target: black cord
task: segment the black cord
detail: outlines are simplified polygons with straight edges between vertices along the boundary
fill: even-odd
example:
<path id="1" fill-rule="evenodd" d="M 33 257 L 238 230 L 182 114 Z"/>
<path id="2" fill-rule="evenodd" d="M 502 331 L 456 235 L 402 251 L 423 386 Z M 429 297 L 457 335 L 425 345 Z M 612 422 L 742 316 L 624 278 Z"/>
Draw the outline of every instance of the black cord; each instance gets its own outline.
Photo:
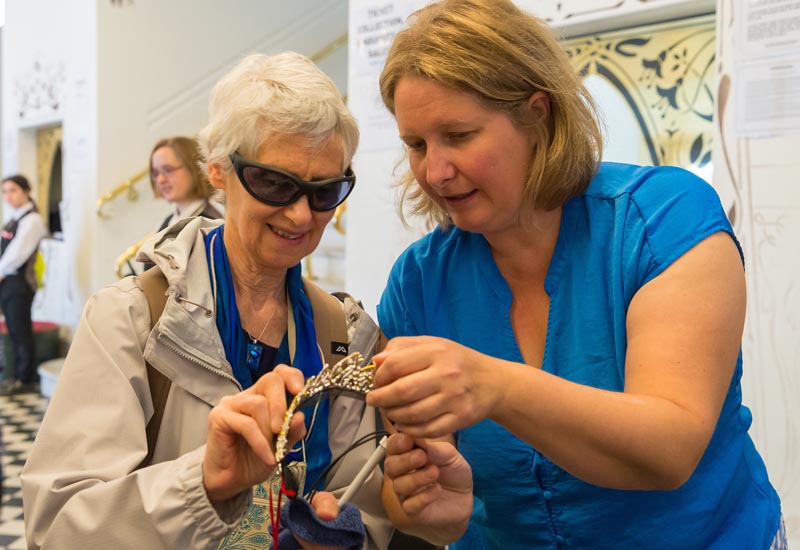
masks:
<path id="1" fill-rule="evenodd" d="M 307 492 L 307 499 L 310 503 L 315 493 L 317 492 L 317 488 L 330 472 L 332 468 L 350 452 L 360 446 L 373 440 L 377 440 L 383 436 L 389 435 L 389 432 L 382 430 L 376 430 L 376 431 L 368 434 L 360 438 L 352 444 L 346 449 L 323 470 Z M 283 471 L 288 472 L 288 468 L 284 467 Z"/>

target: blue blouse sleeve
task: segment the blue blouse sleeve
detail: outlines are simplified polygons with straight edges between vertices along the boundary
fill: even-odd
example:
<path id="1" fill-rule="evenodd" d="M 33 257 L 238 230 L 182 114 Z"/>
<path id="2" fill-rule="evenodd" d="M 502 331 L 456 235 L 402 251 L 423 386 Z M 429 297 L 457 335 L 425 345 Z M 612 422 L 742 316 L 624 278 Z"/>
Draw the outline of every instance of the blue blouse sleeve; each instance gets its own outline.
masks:
<path id="1" fill-rule="evenodd" d="M 627 230 L 632 234 L 643 235 L 644 242 L 636 255 L 639 286 L 643 285 L 657 276 L 682 255 L 709 236 L 720 231 L 728 233 L 735 242 L 743 261 L 742 249 L 725 214 L 716 191 L 702 179 L 687 171 L 676 167 L 661 167 L 647 171 L 646 185 L 639 185 L 631 195 L 633 214 L 630 218 Z"/>

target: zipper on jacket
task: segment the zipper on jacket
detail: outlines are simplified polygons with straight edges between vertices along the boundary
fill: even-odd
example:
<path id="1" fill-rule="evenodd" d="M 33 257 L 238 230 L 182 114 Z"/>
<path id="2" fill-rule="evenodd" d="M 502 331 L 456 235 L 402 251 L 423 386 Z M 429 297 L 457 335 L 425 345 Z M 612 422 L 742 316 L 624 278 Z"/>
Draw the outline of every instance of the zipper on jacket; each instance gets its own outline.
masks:
<path id="1" fill-rule="evenodd" d="M 233 376 L 222 370 L 214 367 L 203 360 L 188 353 L 175 342 L 159 328 L 157 331 L 156 340 L 177 355 L 214 373 L 233 382 L 241 391 L 242 387 L 238 380 Z"/>

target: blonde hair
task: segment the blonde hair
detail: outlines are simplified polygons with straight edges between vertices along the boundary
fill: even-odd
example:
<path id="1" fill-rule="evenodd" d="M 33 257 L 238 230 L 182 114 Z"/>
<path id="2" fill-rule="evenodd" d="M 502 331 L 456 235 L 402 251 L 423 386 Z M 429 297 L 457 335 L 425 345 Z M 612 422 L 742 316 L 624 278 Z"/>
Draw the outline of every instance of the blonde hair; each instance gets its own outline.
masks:
<path id="1" fill-rule="evenodd" d="M 395 36 L 380 78 L 380 89 L 383 101 L 390 112 L 395 115 L 394 96 L 398 82 L 407 76 L 427 78 L 457 90 L 472 94 L 486 107 L 506 113 L 515 125 L 534 133 L 538 145 L 529 168 L 529 176 L 524 188 L 523 211 L 557 208 L 584 191 L 597 169 L 602 151 L 602 136 L 594 104 L 552 31 L 543 21 L 520 10 L 509 0 L 443 0 L 420 9 L 411 15 L 409 25 Z M 407 202 L 411 211 L 445 227 L 452 224 L 446 213 L 431 200 L 417 183 L 408 169 L 397 184 L 401 188 L 400 211 Z M 528 104 L 531 94 L 544 91 L 549 98 L 550 112 L 548 121 L 532 120 Z"/>
<path id="2" fill-rule="evenodd" d="M 176 136 L 161 139 L 154 145 L 150 155 L 150 182 L 153 193 L 156 198 L 162 198 L 161 193 L 153 176 L 153 167 L 152 162 L 153 156 L 157 150 L 163 147 L 170 147 L 178 159 L 189 172 L 192 183 L 190 193 L 190 198 L 206 199 L 212 196 L 215 192 L 200 164 L 202 158 L 197 141 L 191 138 L 182 136 Z"/>
<path id="3" fill-rule="evenodd" d="M 359 133 L 356 121 L 346 106 L 334 82 L 307 57 L 295 52 L 285 52 L 276 55 L 252 54 L 247 56 L 217 82 L 211 92 L 209 103 L 209 124 L 199 132 L 199 141 L 205 155 L 205 169 L 209 163 L 218 163 L 226 170 L 231 168 L 229 157 L 235 150 L 244 156 L 253 156 L 270 136 L 278 134 L 301 136 L 308 139 L 312 147 L 323 145 L 333 138 L 340 138 L 344 151 L 344 170 L 350 163 L 358 145 Z"/>

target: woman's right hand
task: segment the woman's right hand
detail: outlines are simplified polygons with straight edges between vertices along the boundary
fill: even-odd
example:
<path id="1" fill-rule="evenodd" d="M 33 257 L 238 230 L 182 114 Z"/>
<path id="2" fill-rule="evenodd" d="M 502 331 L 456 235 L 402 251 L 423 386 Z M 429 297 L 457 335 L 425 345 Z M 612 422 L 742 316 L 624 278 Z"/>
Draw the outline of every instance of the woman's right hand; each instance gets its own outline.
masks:
<path id="1" fill-rule="evenodd" d="M 417 535 L 437 544 L 448 544 L 460 538 L 467 529 L 473 506 L 472 479 L 471 467 L 452 443 L 439 440 L 415 439 L 406 434 L 397 433 L 390 436 L 387 442 L 387 455 L 384 466 L 384 473 L 395 497 L 399 503 L 405 516 L 401 518 L 393 517 L 401 530 Z"/>
<path id="2" fill-rule="evenodd" d="M 393 337 L 382 351 L 372 358 L 377 368 L 374 387 L 366 396 L 367 404 L 380 409 L 399 431 L 417 438 L 441 438 L 491 417 L 494 409 L 504 398 L 504 387 L 498 364 L 502 361 L 445 338 L 427 336 Z"/>
<path id="3" fill-rule="evenodd" d="M 275 436 L 280 432 L 287 406 L 286 393 L 297 394 L 305 384 L 302 371 L 281 364 L 271 372 L 263 376 L 251 387 L 235 395 L 225 397 L 211 411 L 208 418 L 208 430 L 205 453 L 202 466 L 204 487 L 211 503 L 220 502 L 231 498 L 267 479 L 277 465 L 275 454 Z M 289 448 L 306 432 L 302 414 L 295 414 L 292 419 L 288 440 Z"/>

